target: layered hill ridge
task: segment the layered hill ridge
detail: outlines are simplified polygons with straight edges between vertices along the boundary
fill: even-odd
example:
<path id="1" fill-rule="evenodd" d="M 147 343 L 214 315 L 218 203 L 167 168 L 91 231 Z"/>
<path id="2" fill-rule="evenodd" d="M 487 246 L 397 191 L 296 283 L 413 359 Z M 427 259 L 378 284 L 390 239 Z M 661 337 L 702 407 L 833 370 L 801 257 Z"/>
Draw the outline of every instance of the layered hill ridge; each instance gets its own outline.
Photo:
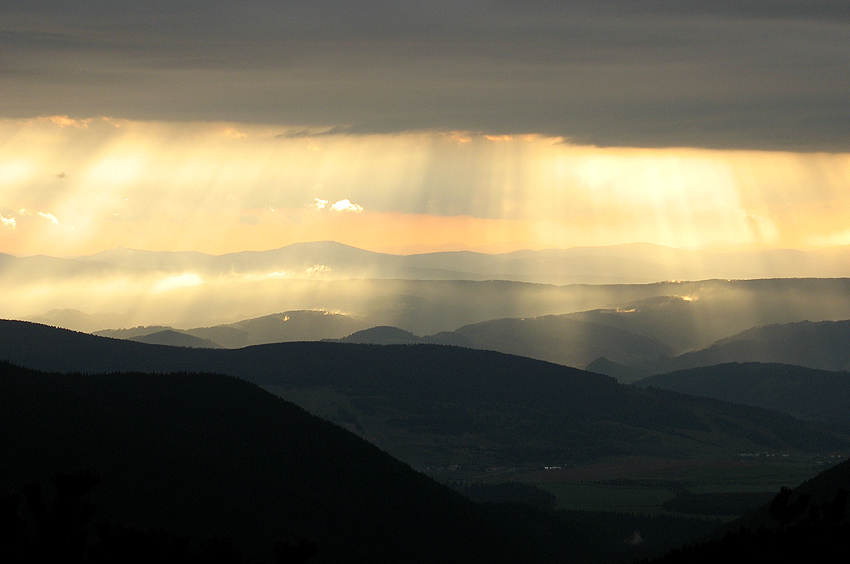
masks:
<path id="1" fill-rule="evenodd" d="M 284 312 L 323 311 L 342 314 L 364 323 L 338 335 L 321 334 L 321 338 L 337 338 L 373 326 L 394 326 L 418 335 L 431 335 L 469 325 L 500 319 L 569 315 L 575 320 L 609 326 L 661 341 L 675 354 L 700 349 L 720 339 L 756 326 L 787 322 L 850 319 L 850 279 L 713 280 L 632 285 L 569 285 L 561 286 L 504 281 L 376 279 L 327 280 L 320 275 L 304 279 L 229 276 L 219 280 L 188 273 L 161 273 L 140 278 L 68 280 L 62 285 L 43 283 L 36 292 L 26 286 L 3 285 L 9 298 L 4 304 L 5 318 L 24 319 L 86 331 L 158 324 L 179 329 L 213 327 Z M 37 316 L 20 312 L 49 311 Z M 37 276 L 29 283 L 39 284 Z"/>
<path id="2" fill-rule="evenodd" d="M 87 468 L 99 472 L 103 481 L 90 495 L 97 508 L 97 519 L 143 528 L 156 527 L 203 542 L 216 535 L 231 539 L 252 561 L 269 559 L 276 538 L 295 542 L 306 536 L 320 548 L 311 563 L 365 562 L 524 562 L 523 551 L 511 544 L 487 513 L 466 499 L 418 473 L 360 439 L 241 379 L 211 374 L 46 374 L 0 362 L 0 443 L 5 461 L 0 470 L 0 491 L 12 491 L 35 479 L 47 483 L 53 472 Z"/>
<path id="3" fill-rule="evenodd" d="M 380 344 L 422 343 L 444 344 L 509 353 L 607 374 L 627 383 L 656 373 L 731 362 L 760 362 L 790 364 L 828 370 L 846 370 L 850 363 L 850 352 L 845 343 L 850 342 L 850 321 L 796 322 L 755 327 L 713 342 L 704 348 L 683 352 L 685 346 L 699 344 L 722 333 L 710 323 L 700 324 L 697 320 L 705 311 L 695 303 L 701 300 L 664 296 L 631 303 L 617 308 L 547 316 L 497 319 L 463 326 L 455 330 L 420 336 L 399 327 L 379 326 L 368 328 L 362 319 L 328 311 L 290 311 L 219 326 L 188 329 L 180 332 L 233 348 L 249 345 L 289 341 L 316 340 Z M 146 328 L 99 331 L 99 335 L 133 339 L 170 328 L 153 326 Z M 746 322 L 742 318 L 730 323 L 730 329 Z M 729 321 L 734 312 L 716 318 Z M 180 344 L 172 340 L 163 344 Z"/>
<path id="4" fill-rule="evenodd" d="M 212 343 L 213 347 L 237 348 L 259 344 L 293 341 L 314 341 L 339 338 L 366 327 L 365 323 L 346 315 L 327 311 L 303 310 L 283 312 L 210 327 L 201 327 L 182 330 L 158 326 L 96 331 L 97 336 L 136 340 L 143 342 L 155 342 L 148 339 L 151 334 L 159 333 L 165 330 L 186 335 L 186 345 L 179 345 L 178 341 L 170 342 L 158 342 L 154 344 L 174 344 L 180 346 L 202 346 L 202 342 Z M 190 338 L 197 340 L 195 345 L 190 344 Z"/>
<path id="5" fill-rule="evenodd" d="M 492 465 L 580 463 L 610 455 L 671 457 L 726 458 L 749 451 L 818 451 L 850 448 L 848 439 L 777 413 L 654 389 L 639 389 L 620 385 L 614 379 L 562 366 L 494 352 L 433 345 L 378 346 L 335 343 L 285 343 L 230 350 L 175 348 L 105 338 L 21 322 L 1 321 L 0 357 L 28 367 L 69 372 L 160 372 L 191 371 L 214 372 L 243 377 L 361 435 L 402 460 L 418 466 L 462 465 L 484 468 Z"/>
<path id="6" fill-rule="evenodd" d="M 783 364 L 747 363 L 727 363 L 678 371 L 652 376 L 638 381 L 634 384 L 641 387 L 657 387 L 697 396 L 713 398 L 766 408 L 787 413 L 803 419 L 830 423 L 850 429 L 850 417 L 847 401 L 850 396 L 850 372 L 835 372 Z"/>

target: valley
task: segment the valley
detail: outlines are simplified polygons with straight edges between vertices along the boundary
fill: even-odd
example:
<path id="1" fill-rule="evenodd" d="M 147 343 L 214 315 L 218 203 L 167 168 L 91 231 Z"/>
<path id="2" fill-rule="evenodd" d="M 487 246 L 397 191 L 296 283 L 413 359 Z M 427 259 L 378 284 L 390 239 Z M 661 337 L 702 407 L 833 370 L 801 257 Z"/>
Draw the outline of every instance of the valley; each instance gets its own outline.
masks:
<path id="1" fill-rule="evenodd" d="M 661 553 L 769 502 L 783 486 L 801 484 L 850 457 L 850 421 L 847 417 L 849 280 L 841 278 L 722 280 L 628 284 L 551 284 L 513 280 L 440 280 L 439 272 L 455 275 L 461 264 L 480 265 L 479 257 L 421 256 L 418 266 L 453 265 L 433 271 L 431 279 L 391 278 L 402 271 L 386 270 L 386 278 L 348 279 L 362 271 L 332 268 L 338 278 L 244 280 L 251 256 L 217 259 L 196 255 L 116 253 L 101 268 L 131 272 L 136 285 L 156 271 L 175 277 L 188 261 L 199 273 L 219 279 L 145 295 L 145 316 L 178 302 L 177 322 L 127 326 L 132 310 L 59 308 L 22 320 L 0 320 L 0 356 L 8 372 L 36 370 L 29 379 L 96 379 L 97 387 L 164 378 L 195 383 L 195 394 L 224 375 L 246 381 L 372 449 L 432 483 L 445 484 L 484 505 L 484 513 L 469 518 L 509 542 L 500 549 L 514 562 L 530 556 L 550 562 L 564 557 L 567 544 L 580 548 L 578 562 L 622 561 Z M 126 472 L 124 455 L 89 445 L 90 459 L 47 445 L 37 466 L 11 466 L 3 482 L 10 490 L 46 468 L 98 467 L 107 474 Z M 293 542 L 305 534 L 331 551 L 315 561 L 337 562 L 336 552 L 355 538 L 327 534 L 321 510 L 312 521 L 289 515 L 286 527 Z M 97 497 L 105 512 L 118 522 L 156 522 L 180 532 L 179 520 L 163 520 L 151 512 L 119 512 L 106 497 Z M 273 546 L 273 535 L 247 537 L 213 521 L 202 527 L 222 531 L 242 546 Z M 361 267 L 376 259 L 341 247 L 327 247 L 334 252 L 322 259 Z M 292 480 L 331 472 L 335 453 L 323 451 Z M 55 440 L 46 429 L 43 438 L 5 437 L 9 449 Z M 310 499 L 338 496 L 321 483 L 312 481 Z M 604 538 L 622 547 L 612 551 L 589 547 Z M 228 317 L 226 324 L 192 325 L 187 321 Z M 233 313 L 247 307 L 263 314 L 233 319 Z M 380 475 L 367 468 L 358 480 L 370 483 Z M 79 412 L 59 427 L 77 429 Z M 124 497 L 122 503 L 144 508 L 138 499 Z M 544 540 L 534 529 L 560 532 Z M 410 559 L 408 548 L 397 548 L 400 560 Z M 37 452 L 19 450 L 22 462 Z M 21 420 L 9 421 L 9 428 L 23 428 Z M 203 537 L 201 528 L 181 533 Z M 205 446 L 224 453 L 230 446 Z M 160 462 L 186 468 L 188 462 Z"/>

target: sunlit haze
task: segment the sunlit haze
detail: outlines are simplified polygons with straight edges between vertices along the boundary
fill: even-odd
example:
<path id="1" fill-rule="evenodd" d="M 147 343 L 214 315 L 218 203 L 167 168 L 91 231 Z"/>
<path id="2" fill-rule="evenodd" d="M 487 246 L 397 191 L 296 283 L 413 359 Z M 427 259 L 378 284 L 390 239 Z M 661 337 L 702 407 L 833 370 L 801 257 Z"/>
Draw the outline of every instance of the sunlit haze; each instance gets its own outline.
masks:
<path id="1" fill-rule="evenodd" d="M 459 290 L 441 282 L 502 280 L 518 284 L 646 284 L 674 280 L 847 277 L 850 273 L 850 72 L 850 9 L 846 2 L 799 0 L 678 3 L 569 0 L 565 2 L 264 2 L 43 2 L 3 3 L 0 18 L 4 50 L 0 71 L 0 276 L 6 298 L 0 316 L 32 319 L 53 310 L 122 315 L 88 320 L 86 327 L 139 323 L 201 324 L 303 308 L 337 311 L 417 330 L 454 329 L 452 325 L 497 316 L 563 313 L 591 307 L 632 306 L 613 294 L 525 308 L 519 287 L 479 290 L 489 301 L 451 319 L 444 300 Z M 440 322 L 424 327 L 410 320 L 438 311 Z M 667 290 L 704 305 L 702 290 L 681 294 L 673 285 Z M 483 254 L 421 255 L 437 251 L 476 251 Z"/>
<path id="2" fill-rule="evenodd" d="M 523 248 L 590 246 L 646 241 L 679 248 L 764 245 L 797 248 L 850 244 L 850 190 L 850 154 L 680 149 L 596 148 L 535 134 L 498 136 L 437 131 L 376 135 L 343 135 L 248 124 L 140 122 L 99 117 L 83 120 L 54 116 L 0 122 L 0 216 L 0 251 L 16 254 L 83 255 L 121 246 L 149 250 L 195 250 L 213 254 L 275 248 L 301 241 L 334 240 L 366 249 L 398 253 L 452 249 L 511 250 Z"/>

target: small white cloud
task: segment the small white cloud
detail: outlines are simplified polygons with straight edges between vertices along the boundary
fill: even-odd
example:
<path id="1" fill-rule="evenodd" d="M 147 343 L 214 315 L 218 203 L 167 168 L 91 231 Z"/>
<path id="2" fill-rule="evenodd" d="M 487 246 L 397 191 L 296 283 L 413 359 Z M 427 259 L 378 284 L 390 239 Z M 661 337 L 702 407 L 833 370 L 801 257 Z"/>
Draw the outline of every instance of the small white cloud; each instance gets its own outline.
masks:
<path id="1" fill-rule="evenodd" d="M 222 134 L 227 137 L 235 138 L 239 139 L 247 137 L 247 134 L 239 131 L 232 127 L 228 127 L 223 130 Z"/>
<path id="2" fill-rule="evenodd" d="M 325 209 L 328 203 L 328 200 L 318 198 L 314 198 L 314 202 L 309 206 L 319 211 Z"/>
<path id="3" fill-rule="evenodd" d="M 283 270 L 271 272 L 263 276 L 264 279 L 281 279 L 289 277 L 289 274 Z"/>
<path id="4" fill-rule="evenodd" d="M 61 127 L 87 127 L 92 120 L 93 119 L 73 119 L 66 115 L 55 115 L 53 116 L 44 116 L 37 118 L 42 121 L 48 121 Z"/>
<path id="5" fill-rule="evenodd" d="M 363 207 L 357 204 L 353 203 L 349 199 L 344 199 L 338 201 L 331 206 L 331 211 L 342 212 L 354 212 L 359 213 L 365 210 Z"/>
<path id="6" fill-rule="evenodd" d="M 0 216 L 0 223 L 4 227 L 9 227 L 13 229 L 17 228 L 16 227 L 16 222 L 15 218 L 7 218 L 1 215 Z"/>
<path id="7" fill-rule="evenodd" d="M 307 269 L 308 274 L 319 274 L 327 272 L 331 272 L 331 268 L 325 265 L 315 265 Z"/>
<path id="8" fill-rule="evenodd" d="M 38 214 L 37 215 L 50 221 L 55 224 L 59 225 L 59 221 L 53 214 L 49 213 L 42 212 L 38 212 Z"/>

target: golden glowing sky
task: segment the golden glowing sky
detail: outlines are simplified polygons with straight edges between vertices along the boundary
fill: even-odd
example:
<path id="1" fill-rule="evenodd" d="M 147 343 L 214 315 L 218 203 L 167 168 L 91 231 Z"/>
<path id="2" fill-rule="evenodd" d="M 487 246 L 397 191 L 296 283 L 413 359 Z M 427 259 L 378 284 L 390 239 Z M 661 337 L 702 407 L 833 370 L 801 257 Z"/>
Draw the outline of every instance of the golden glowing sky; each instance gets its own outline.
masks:
<path id="1" fill-rule="evenodd" d="M 275 248 L 299 241 L 332 240 L 377 251 L 402 252 L 472 248 L 498 251 L 527 248 L 603 245 L 641 241 L 681 248 L 764 245 L 797 248 L 850 244 L 850 153 L 804 153 L 668 148 L 596 148 L 540 135 L 498 136 L 439 131 L 359 135 L 241 123 L 194 123 L 52 116 L 0 120 L 0 253 L 79 256 L 121 246 L 151 250 L 195 250 L 214 254 Z"/>

